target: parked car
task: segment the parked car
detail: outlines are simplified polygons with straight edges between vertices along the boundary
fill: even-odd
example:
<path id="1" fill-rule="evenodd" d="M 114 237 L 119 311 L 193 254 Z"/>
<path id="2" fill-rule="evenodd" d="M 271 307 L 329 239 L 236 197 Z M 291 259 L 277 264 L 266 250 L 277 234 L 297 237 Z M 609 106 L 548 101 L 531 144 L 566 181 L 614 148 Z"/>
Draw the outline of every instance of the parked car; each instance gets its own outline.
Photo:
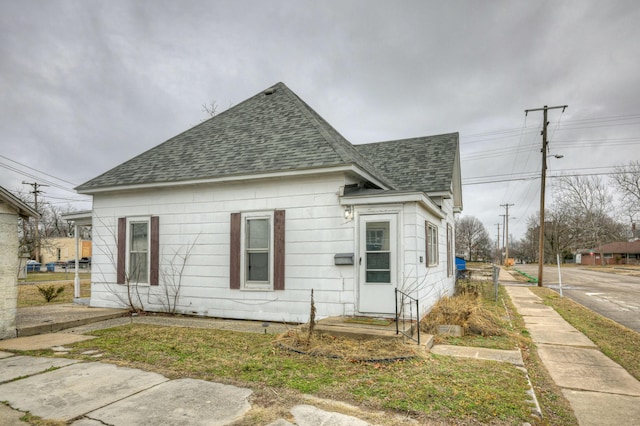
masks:
<path id="1" fill-rule="evenodd" d="M 91 258 L 89 257 L 82 257 L 78 262 L 80 268 L 88 268 L 91 264 Z M 75 259 L 67 261 L 67 268 L 75 268 Z"/>
<path id="2" fill-rule="evenodd" d="M 26 268 L 27 266 L 27 272 L 40 272 L 41 265 L 42 264 L 34 260 L 28 260 L 27 263 Z"/>

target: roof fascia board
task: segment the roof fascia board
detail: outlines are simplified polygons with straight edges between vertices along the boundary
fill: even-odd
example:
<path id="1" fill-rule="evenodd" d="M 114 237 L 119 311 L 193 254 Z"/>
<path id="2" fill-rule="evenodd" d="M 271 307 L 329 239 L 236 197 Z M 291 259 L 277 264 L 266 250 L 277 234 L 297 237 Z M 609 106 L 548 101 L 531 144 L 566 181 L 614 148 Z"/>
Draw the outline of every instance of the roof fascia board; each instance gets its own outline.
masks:
<path id="1" fill-rule="evenodd" d="M 92 209 L 87 211 L 82 211 L 65 213 L 61 214 L 61 219 L 68 221 L 73 221 L 76 225 L 81 226 L 87 226 L 92 225 L 92 219 L 93 213 Z"/>
<path id="2" fill-rule="evenodd" d="M 393 203 L 398 204 L 398 203 L 417 202 L 425 208 L 431 213 L 442 219 L 446 217 L 445 213 L 429 198 L 423 192 L 410 192 L 401 194 L 396 193 L 390 194 L 381 194 L 362 196 L 344 196 L 340 197 L 340 205 L 361 205 L 378 204 L 382 203 L 387 204 Z"/>
<path id="3" fill-rule="evenodd" d="M 342 172 L 353 173 L 372 183 L 384 189 L 391 189 L 377 178 L 355 165 L 349 164 L 347 165 L 323 168 L 318 168 L 268 173 L 262 173 L 251 175 L 244 175 L 228 176 L 217 178 L 188 180 L 182 181 L 153 183 L 134 185 L 113 186 L 98 188 L 88 188 L 76 191 L 80 194 L 89 194 L 146 189 L 187 186 L 202 184 L 221 183 L 235 182 L 274 178 L 304 176 L 315 174 L 324 174 Z"/>
<path id="4" fill-rule="evenodd" d="M 17 210 L 19 215 L 25 218 L 30 217 L 40 217 L 40 214 L 36 210 L 25 203 L 6 189 L 0 187 L 0 198 L 12 206 Z"/>

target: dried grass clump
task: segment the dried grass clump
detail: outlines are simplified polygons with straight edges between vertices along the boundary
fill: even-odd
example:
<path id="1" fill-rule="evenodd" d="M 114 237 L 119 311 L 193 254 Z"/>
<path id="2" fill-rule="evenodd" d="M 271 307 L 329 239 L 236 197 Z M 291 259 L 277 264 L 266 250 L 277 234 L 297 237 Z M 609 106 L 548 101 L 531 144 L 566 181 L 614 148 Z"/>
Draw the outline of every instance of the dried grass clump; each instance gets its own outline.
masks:
<path id="1" fill-rule="evenodd" d="M 387 340 L 383 339 L 356 339 L 333 336 L 322 333 L 315 333 L 313 339 L 309 342 L 307 333 L 297 330 L 290 330 L 277 338 L 276 343 L 282 347 L 304 354 L 334 358 L 339 358 L 357 361 L 380 360 L 412 357 L 416 355 L 416 348 L 402 343 L 400 339 Z"/>
<path id="2" fill-rule="evenodd" d="M 421 330 L 428 333 L 436 334 L 438 325 L 456 325 L 461 326 L 466 334 L 480 335 L 485 336 L 496 336 L 505 334 L 500 321 L 495 314 L 481 306 L 481 300 L 476 294 L 468 293 L 463 293 L 453 297 L 445 297 L 439 300 L 428 315 L 421 321 Z"/>

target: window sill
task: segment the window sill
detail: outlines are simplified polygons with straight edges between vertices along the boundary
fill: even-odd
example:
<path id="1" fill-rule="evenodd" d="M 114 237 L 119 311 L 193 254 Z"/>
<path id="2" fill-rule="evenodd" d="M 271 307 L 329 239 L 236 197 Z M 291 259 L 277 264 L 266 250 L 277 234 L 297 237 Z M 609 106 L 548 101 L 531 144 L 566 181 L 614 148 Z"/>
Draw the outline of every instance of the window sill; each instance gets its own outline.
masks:
<path id="1" fill-rule="evenodd" d="M 271 287 L 244 287 L 240 289 L 241 291 L 252 292 L 265 292 L 265 291 L 269 292 L 274 291 L 273 287 L 269 286 Z"/>

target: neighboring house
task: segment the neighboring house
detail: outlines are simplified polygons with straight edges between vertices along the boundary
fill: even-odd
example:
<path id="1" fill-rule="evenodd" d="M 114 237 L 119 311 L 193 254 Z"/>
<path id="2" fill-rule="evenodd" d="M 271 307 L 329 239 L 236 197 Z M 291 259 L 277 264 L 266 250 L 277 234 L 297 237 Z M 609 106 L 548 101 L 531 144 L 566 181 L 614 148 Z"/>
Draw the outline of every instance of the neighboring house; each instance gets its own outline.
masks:
<path id="1" fill-rule="evenodd" d="M 280 83 L 77 187 L 79 193 L 93 195 L 93 266 L 91 305 L 105 307 L 126 306 L 128 288 L 135 284 L 134 301 L 148 311 L 168 310 L 173 296 L 177 294 L 176 312 L 216 317 L 293 322 L 308 321 L 312 289 L 318 318 L 333 316 L 394 316 L 396 287 L 419 299 L 423 315 L 441 296 L 454 294 L 454 214 L 462 210 L 458 133 L 353 146 L 284 84 Z"/>
<path id="2" fill-rule="evenodd" d="M 41 254 L 42 264 L 46 264 L 52 262 L 66 262 L 70 260 L 75 260 L 76 254 L 76 242 L 75 238 L 47 238 L 42 241 Z M 91 245 L 91 240 L 78 240 L 78 250 L 81 258 L 90 258 L 92 254 Z"/>
<path id="3" fill-rule="evenodd" d="M 0 187 L 0 314 L 0 339 L 16 337 L 16 326 L 15 321 L 16 315 L 18 290 L 17 285 L 17 279 L 19 267 L 19 249 L 18 218 L 22 217 L 26 220 L 30 217 L 35 217 L 39 216 L 35 210 L 20 200 L 4 188 Z"/>
<path id="4" fill-rule="evenodd" d="M 605 264 L 611 265 L 620 264 L 640 264 L 640 240 L 628 242 L 617 242 L 605 244 L 601 247 L 594 248 L 589 250 L 579 250 L 576 256 L 576 262 L 585 265 L 602 265 L 601 256 L 604 255 Z"/>

